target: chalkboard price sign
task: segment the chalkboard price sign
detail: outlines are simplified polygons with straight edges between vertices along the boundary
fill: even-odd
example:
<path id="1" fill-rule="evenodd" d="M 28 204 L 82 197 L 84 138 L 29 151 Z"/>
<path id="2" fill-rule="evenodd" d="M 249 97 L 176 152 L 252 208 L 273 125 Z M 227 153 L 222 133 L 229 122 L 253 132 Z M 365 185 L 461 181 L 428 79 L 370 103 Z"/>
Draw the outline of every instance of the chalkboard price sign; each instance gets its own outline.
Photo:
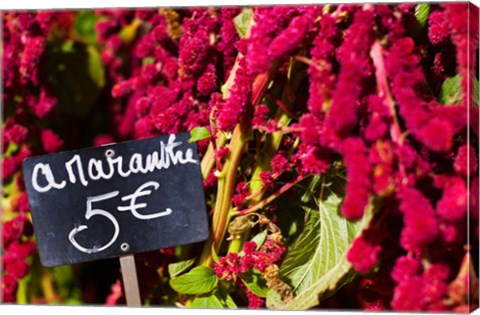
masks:
<path id="1" fill-rule="evenodd" d="M 203 241 L 208 237 L 208 226 L 199 159 L 196 144 L 187 142 L 190 136 L 187 132 L 114 144 L 29 158 L 23 162 L 23 170 L 36 238 L 42 264 L 48 267 L 113 257 Z"/>

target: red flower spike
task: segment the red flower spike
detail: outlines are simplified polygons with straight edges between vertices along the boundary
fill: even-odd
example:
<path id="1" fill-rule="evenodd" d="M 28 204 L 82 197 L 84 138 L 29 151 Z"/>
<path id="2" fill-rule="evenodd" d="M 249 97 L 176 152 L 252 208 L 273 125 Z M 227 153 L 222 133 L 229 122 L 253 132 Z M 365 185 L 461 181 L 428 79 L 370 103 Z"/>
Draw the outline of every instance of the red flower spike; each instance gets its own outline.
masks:
<path id="1" fill-rule="evenodd" d="M 421 193 L 417 190 L 409 188 L 405 188 L 400 194 L 401 201 L 399 209 L 404 215 L 404 228 L 401 237 L 401 244 L 406 250 L 417 251 L 420 247 L 433 241 L 439 234 L 438 221 L 429 200 Z"/>
<path id="2" fill-rule="evenodd" d="M 428 35 L 430 42 L 434 45 L 438 45 L 448 40 L 449 34 L 449 28 L 448 23 L 444 14 L 442 11 L 434 11 L 429 15 L 428 19 L 428 23 L 429 27 L 428 30 Z"/>
<path id="3" fill-rule="evenodd" d="M 454 163 L 454 168 L 456 172 L 460 175 L 464 176 L 469 177 L 473 174 L 476 174 L 478 169 L 478 161 L 476 156 L 476 152 L 472 146 L 468 144 L 463 144 L 465 145 L 460 146 L 456 155 Z"/>
<path id="4" fill-rule="evenodd" d="M 16 124 L 14 123 L 13 125 L 7 128 L 7 126 L 6 125 L 3 129 L 4 142 L 12 142 L 16 144 L 20 144 L 25 142 L 27 140 L 28 134 L 28 129 L 20 124 Z"/>
<path id="5" fill-rule="evenodd" d="M 344 141 L 341 146 L 340 151 L 344 158 L 344 163 L 347 169 L 347 174 L 346 195 L 341 207 L 341 213 L 347 218 L 351 220 L 357 220 L 361 218 L 368 203 L 371 185 L 370 172 L 370 164 L 368 159 L 366 146 L 360 138 L 352 137 Z"/>
<path id="6" fill-rule="evenodd" d="M 455 177 L 451 178 L 448 178 L 443 191 L 442 198 L 438 201 L 437 206 L 437 212 L 441 217 L 450 222 L 458 221 L 466 218 L 467 208 L 468 204 L 468 193 L 466 183 L 462 178 Z"/>
<path id="7" fill-rule="evenodd" d="M 395 287 L 394 292 L 393 298 L 391 304 L 392 308 L 397 311 L 420 311 L 425 309 L 426 304 L 422 295 L 417 291 L 423 286 L 423 282 L 422 278 L 418 276 L 415 276 L 411 278 L 402 282 Z"/>
<path id="8" fill-rule="evenodd" d="M 452 126 L 450 122 L 446 120 L 434 118 L 425 124 L 419 131 L 417 135 L 418 139 L 424 143 L 427 147 L 433 151 L 443 153 L 448 152 L 452 148 L 453 142 L 454 131 Z"/>
<path id="9" fill-rule="evenodd" d="M 415 276 L 417 276 L 420 270 L 420 261 L 412 257 L 402 256 L 397 259 L 391 273 L 391 277 L 395 282 L 400 283 L 409 279 Z"/>
<path id="10" fill-rule="evenodd" d="M 43 129 L 41 132 L 41 140 L 44 151 L 48 153 L 53 153 L 57 151 L 62 145 L 63 147 L 63 140 L 55 133 L 52 130 L 48 129 Z"/>
<path id="11" fill-rule="evenodd" d="M 381 247 L 377 245 L 372 245 L 364 240 L 362 237 L 359 237 L 354 240 L 347 254 L 347 258 L 352 264 L 354 269 L 358 272 L 363 274 L 367 273 L 374 268 L 377 263 L 378 258 L 377 256 L 381 249 Z"/>

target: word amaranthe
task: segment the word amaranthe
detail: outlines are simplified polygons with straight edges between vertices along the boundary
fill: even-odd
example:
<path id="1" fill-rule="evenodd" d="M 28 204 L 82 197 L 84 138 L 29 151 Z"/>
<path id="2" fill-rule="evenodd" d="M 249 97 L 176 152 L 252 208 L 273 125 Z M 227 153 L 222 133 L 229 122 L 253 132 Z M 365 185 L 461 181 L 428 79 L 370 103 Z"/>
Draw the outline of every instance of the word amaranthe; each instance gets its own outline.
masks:
<path id="1" fill-rule="evenodd" d="M 196 164 L 200 163 L 193 158 L 193 151 L 190 147 L 184 151 L 175 149 L 183 143 L 176 140 L 175 135 L 170 135 L 166 144 L 162 141 L 159 142 L 159 150 L 151 153 L 144 156 L 140 153 L 135 153 L 130 156 L 129 159 L 122 156 L 117 156 L 106 154 L 105 160 L 91 158 L 87 161 L 83 161 L 79 154 L 74 155 L 64 166 L 65 171 L 68 176 L 68 180 L 56 180 L 49 163 L 37 163 L 34 167 L 32 175 L 32 185 L 35 190 L 39 192 L 46 192 L 52 189 L 63 189 L 68 183 L 75 184 L 78 182 L 84 186 L 88 186 L 89 181 L 95 181 L 103 179 L 109 179 L 118 174 L 122 177 L 127 177 L 132 174 L 141 173 L 146 174 L 158 170 L 167 169 L 172 165 L 192 163 Z M 128 159 L 128 164 L 124 165 L 125 163 Z"/>

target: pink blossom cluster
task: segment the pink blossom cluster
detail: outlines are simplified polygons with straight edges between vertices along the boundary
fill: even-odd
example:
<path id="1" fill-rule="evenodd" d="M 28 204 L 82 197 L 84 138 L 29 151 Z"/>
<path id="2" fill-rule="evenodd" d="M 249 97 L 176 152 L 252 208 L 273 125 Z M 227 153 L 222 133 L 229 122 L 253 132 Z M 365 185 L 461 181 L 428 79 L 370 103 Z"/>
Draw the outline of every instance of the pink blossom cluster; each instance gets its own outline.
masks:
<path id="1" fill-rule="evenodd" d="M 3 158 L 2 163 L 2 179 L 6 186 L 4 194 L 6 205 L 3 210 L 5 217 L 13 218 L 2 223 L 3 248 L 4 255 L 2 257 L 2 293 L 4 302 L 15 302 L 18 281 L 29 273 L 31 256 L 36 253 L 36 246 L 32 238 L 33 230 L 28 217 L 29 207 L 21 172 L 21 164 L 24 159 L 34 154 L 55 152 L 63 146 L 63 141 L 60 136 L 44 124 L 51 116 L 57 100 L 53 92 L 39 66 L 46 50 L 47 40 L 58 40 L 65 36 L 72 24 L 72 14 L 65 12 L 45 12 L 36 13 L 30 12 L 2 12 L 2 33 L 3 37 L 2 70 L 3 91 L 2 100 L 4 111 L 8 114 L 2 127 Z"/>
<path id="2" fill-rule="evenodd" d="M 31 240 L 29 240 L 33 233 L 32 226 L 26 215 L 22 214 L 17 216 L 13 219 L 4 223 L 2 227 L 2 245 L 6 253 L 2 257 L 2 264 L 4 272 L 2 279 L 2 285 L 3 301 L 9 303 L 17 301 L 15 297 L 18 283 L 18 281 L 28 274 L 30 267 L 27 259 L 32 256 L 36 251 L 36 244 Z"/>
<path id="3" fill-rule="evenodd" d="M 467 243 L 466 224 L 469 215 L 468 183 L 475 178 L 479 161 L 470 141 L 476 142 L 476 127 L 470 125 L 466 115 L 468 111 L 475 112 L 469 95 L 471 80 L 465 79 L 473 73 L 470 68 L 476 61 L 475 53 L 467 48 L 468 44 L 477 47 L 478 37 L 474 31 L 468 32 L 468 15 L 478 11 L 466 4 L 445 4 L 433 10 L 428 21 L 428 35 L 432 45 L 432 50 L 448 41 L 454 51 L 447 63 L 457 63 L 456 72 L 462 74 L 461 92 L 463 96 L 460 104 L 441 105 L 427 90 L 429 78 L 425 76 L 420 49 L 408 33 L 404 21 L 414 21 L 414 7 L 396 7 L 380 5 L 353 8 L 352 21 L 336 51 L 322 57 L 320 47 L 314 47 L 309 73 L 318 88 L 312 91 L 309 106 L 310 112 L 300 123 L 306 127 L 301 136 L 311 144 L 333 150 L 341 155 L 347 172 L 346 194 L 341 210 L 345 217 L 355 220 L 360 219 L 371 199 L 383 198 L 385 204 L 379 211 L 394 218 L 403 218 L 403 225 L 399 235 L 399 252 L 407 252 L 413 260 L 432 255 L 448 262 L 449 251 L 445 249 L 454 244 Z M 424 273 L 401 281 L 395 278 L 398 273 L 394 269 L 391 274 L 396 283 L 391 308 L 399 310 L 444 310 L 450 308 L 444 302 L 448 292 L 444 289 L 453 278 L 448 266 L 424 268 Z M 382 246 L 390 231 L 377 227 L 373 237 L 367 231 L 354 241 L 347 257 L 359 273 L 369 273 L 390 250 Z M 332 42 L 341 31 L 336 25 L 327 26 L 329 20 L 325 19 L 323 26 L 327 34 L 317 44 L 327 51 L 333 52 Z M 384 43 L 379 43 L 379 34 L 370 33 L 374 29 L 381 30 Z M 413 287 L 425 288 L 425 295 L 412 292 Z M 436 67 L 445 60 L 435 58 Z M 335 67 L 340 68 L 335 75 L 329 75 Z M 322 73 L 321 82 L 316 76 Z M 402 265 L 403 257 L 396 264 Z M 373 86 L 365 82 L 376 82 Z M 478 239 L 478 229 L 474 239 Z"/>
<path id="4" fill-rule="evenodd" d="M 285 250 L 285 246 L 280 244 L 270 237 L 266 241 L 258 250 L 257 245 L 254 241 L 244 242 L 243 255 L 232 252 L 228 253 L 227 256 L 219 257 L 218 261 L 213 268 L 218 277 L 223 280 L 232 282 L 237 284 L 244 289 L 245 292 L 249 301 L 249 308 L 253 309 L 263 307 L 264 300 L 253 293 L 244 285 L 240 279 L 243 274 L 250 272 L 255 269 L 261 272 L 265 271 L 266 268 L 278 262 L 281 258 Z"/>
<path id="5" fill-rule="evenodd" d="M 219 278 L 229 281 L 234 281 L 242 274 L 255 269 L 261 272 L 265 270 L 268 266 L 276 263 L 281 258 L 285 248 L 284 246 L 277 243 L 271 238 L 267 238 L 267 240 L 261 248 L 257 250 L 257 244 L 252 241 L 246 242 L 243 249 L 244 255 L 240 255 L 234 252 L 230 252 L 226 257 L 219 257 L 218 263 L 214 267 L 215 272 Z"/>
<path id="6" fill-rule="evenodd" d="M 121 9 L 105 10 L 99 9 L 95 11 L 95 16 L 101 19 L 95 25 L 98 42 L 101 46 L 100 56 L 103 64 L 106 70 L 106 85 L 109 90 L 118 83 L 125 80 L 131 63 L 135 59 L 135 55 L 131 53 L 136 43 L 136 39 L 125 40 L 121 38 L 120 33 L 122 29 L 130 24 L 135 18 L 140 16 L 144 18 L 148 21 L 153 14 L 153 10 L 141 10 L 133 11 Z M 114 142 L 117 140 L 127 139 L 132 133 L 135 116 L 133 112 L 134 108 L 122 102 L 115 98 L 108 98 L 106 109 L 108 112 L 109 125 L 108 132 L 97 135 L 93 141 L 95 145 L 101 145 Z M 116 89 L 112 94 L 119 93 Z"/>
<path id="7" fill-rule="evenodd" d="M 113 87 L 112 94 L 116 99 L 127 95 L 127 106 L 123 115 L 126 126 L 133 126 L 132 135 L 139 138 L 161 134 L 188 131 L 198 126 L 210 127 L 209 113 L 215 105 L 217 99 L 215 92 L 219 90 L 219 82 L 224 80 L 226 75 L 233 65 L 232 56 L 235 52 L 233 43 L 238 38 L 231 19 L 239 10 L 226 8 L 214 14 L 206 10 L 196 9 L 188 10 L 183 20 L 183 33 L 178 41 L 167 32 L 169 22 L 164 14 L 150 13 L 148 19 L 144 19 L 145 35 L 138 40 L 133 49 L 135 56 L 130 78 L 118 81 Z M 213 34 L 220 34 L 214 39 Z"/>
<path id="8" fill-rule="evenodd" d="M 398 284 L 392 302 L 392 306 L 397 310 L 401 310 L 419 311 L 426 310 L 438 312 L 445 311 L 444 300 L 448 293 L 449 289 L 448 280 L 450 271 L 448 266 L 439 263 L 430 265 L 426 270 L 421 271 L 421 263 L 417 259 L 407 256 L 403 256 L 398 259 L 392 271 L 392 278 Z"/>

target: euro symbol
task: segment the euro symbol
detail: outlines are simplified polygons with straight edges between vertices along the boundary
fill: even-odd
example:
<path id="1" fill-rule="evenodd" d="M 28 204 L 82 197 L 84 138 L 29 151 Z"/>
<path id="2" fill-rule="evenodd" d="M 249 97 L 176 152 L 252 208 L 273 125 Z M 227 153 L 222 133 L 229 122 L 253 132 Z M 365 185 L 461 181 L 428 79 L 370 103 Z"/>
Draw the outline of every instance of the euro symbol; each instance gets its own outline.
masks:
<path id="1" fill-rule="evenodd" d="M 137 188 L 137 190 L 132 194 L 122 197 L 122 201 L 129 201 L 130 199 L 130 204 L 127 206 L 121 206 L 117 207 L 117 211 L 131 211 L 133 216 L 139 219 L 143 220 L 147 220 L 169 215 L 172 213 L 172 208 L 166 208 L 166 210 L 161 212 L 149 214 L 144 215 L 137 212 L 138 209 L 146 208 L 147 203 L 136 203 L 138 197 L 146 196 L 150 195 L 153 191 L 159 188 L 160 184 L 154 181 L 149 181 Z M 149 187 L 153 187 L 153 190 L 145 189 Z"/>

